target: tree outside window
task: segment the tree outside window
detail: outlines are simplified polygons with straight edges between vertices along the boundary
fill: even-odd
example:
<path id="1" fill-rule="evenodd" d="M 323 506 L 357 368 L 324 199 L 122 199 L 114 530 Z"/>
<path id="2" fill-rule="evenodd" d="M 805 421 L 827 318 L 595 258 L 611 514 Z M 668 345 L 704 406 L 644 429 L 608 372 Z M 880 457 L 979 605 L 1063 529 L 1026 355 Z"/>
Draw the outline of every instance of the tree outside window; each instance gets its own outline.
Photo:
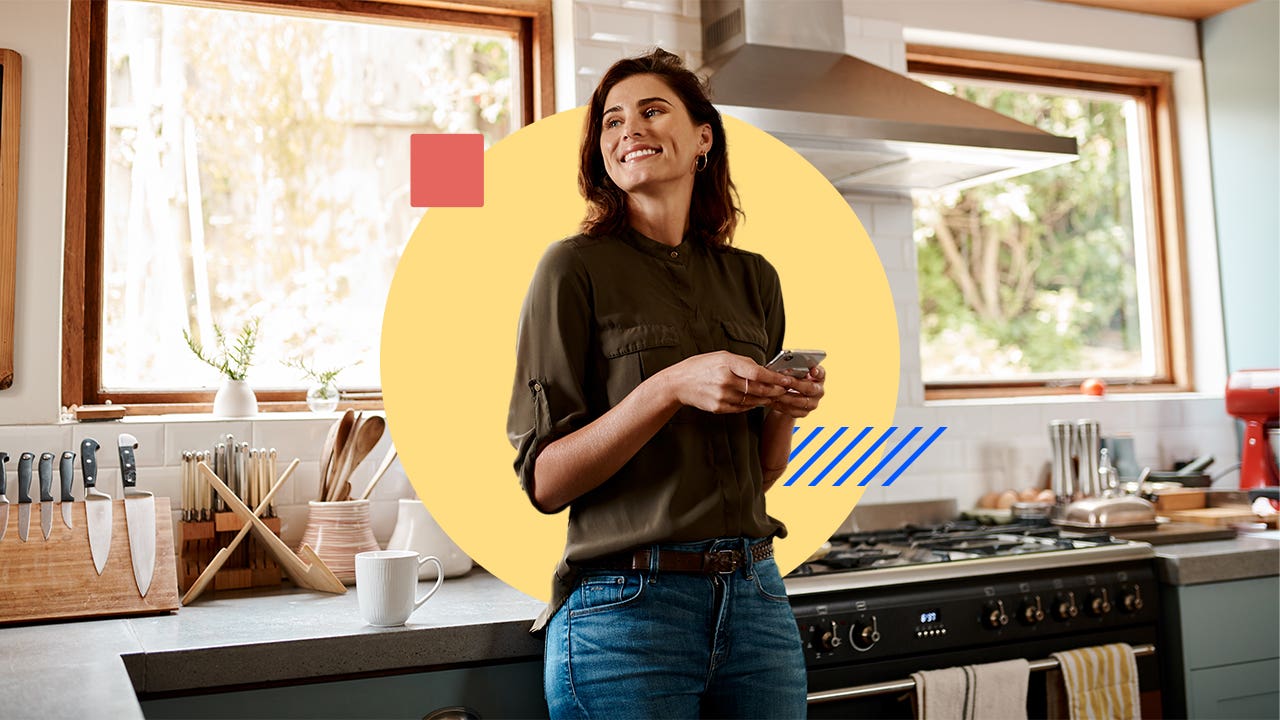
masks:
<path id="1" fill-rule="evenodd" d="M 922 316 L 920 345 L 923 378 L 926 384 L 992 383 L 1030 381 L 1069 383 L 1091 375 L 1126 380 L 1149 378 L 1159 372 L 1159 346 L 1149 270 L 1152 238 L 1145 220 L 1148 214 L 1144 153 L 1148 152 L 1139 100 L 1121 94 L 944 78 L 927 78 L 930 85 L 1057 135 L 1076 137 L 1080 156 L 1072 163 L 984 185 L 916 198 L 915 228 Z"/>

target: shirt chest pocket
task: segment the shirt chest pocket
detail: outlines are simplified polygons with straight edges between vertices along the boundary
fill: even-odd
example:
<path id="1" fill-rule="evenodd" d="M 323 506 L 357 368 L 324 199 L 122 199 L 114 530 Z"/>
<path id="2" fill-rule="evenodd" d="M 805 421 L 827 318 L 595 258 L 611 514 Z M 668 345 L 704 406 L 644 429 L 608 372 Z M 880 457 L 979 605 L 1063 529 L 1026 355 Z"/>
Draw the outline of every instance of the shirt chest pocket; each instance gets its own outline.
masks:
<path id="1" fill-rule="evenodd" d="M 663 324 L 647 324 L 625 327 L 601 328 L 600 333 L 601 346 L 605 359 L 606 389 L 610 406 L 616 405 L 646 379 L 683 359 L 679 353 L 677 332 L 675 326 Z"/>
<path id="2" fill-rule="evenodd" d="M 762 366 L 768 360 L 765 356 L 768 343 L 767 334 L 763 329 L 754 325 L 738 321 L 723 320 L 720 325 L 725 337 L 725 347 L 729 352 L 751 358 Z"/>

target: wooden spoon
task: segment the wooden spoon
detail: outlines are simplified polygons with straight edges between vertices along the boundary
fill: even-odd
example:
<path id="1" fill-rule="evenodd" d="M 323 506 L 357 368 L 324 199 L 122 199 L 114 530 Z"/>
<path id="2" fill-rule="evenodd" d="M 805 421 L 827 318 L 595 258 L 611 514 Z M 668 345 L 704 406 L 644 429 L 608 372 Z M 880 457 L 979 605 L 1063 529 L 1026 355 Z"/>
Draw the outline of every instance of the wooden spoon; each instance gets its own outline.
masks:
<path id="1" fill-rule="evenodd" d="M 368 499 L 376 485 L 389 468 L 398 455 L 394 443 L 375 472 L 373 477 L 359 499 Z"/>
<path id="2" fill-rule="evenodd" d="M 333 442 L 325 459 L 321 477 L 322 489 L 320 500 L 324 501 L 328 500 L 335 484 L 334 478 L 341 466 L 341 461 L 351 430 L 357 420 L 357 412 L 349 407 L 335 425 Z"/>
<path id="3" fill-rule="evenodd" d="M 349 495 L 350 489 L 350 477 L 361 463 L 379 442 L 385 430 L 385 420 L 382 416 L 373 415 L 363 420 L 353 435 L 347 451 L 347 460 L 342 466 L 342 473 L 337 477 L 336 482 L 339 487 L 344 493 Z"/>

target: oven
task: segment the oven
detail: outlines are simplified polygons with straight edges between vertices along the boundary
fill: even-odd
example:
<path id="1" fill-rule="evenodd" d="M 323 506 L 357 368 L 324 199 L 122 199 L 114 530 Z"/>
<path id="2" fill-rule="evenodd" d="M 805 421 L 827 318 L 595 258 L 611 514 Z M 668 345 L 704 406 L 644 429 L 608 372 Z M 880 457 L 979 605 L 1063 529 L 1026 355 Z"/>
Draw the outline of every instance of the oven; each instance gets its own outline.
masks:
<path id="1" fill-rule="evenodd" d="M 913 672 L 1020 658 L 1030 661 L 1032 670 L 1027 693 L 1030 717 L 1046 716 L 1046 671 L 1056 666 L 1052 652 L 1111 643 L 1127 643 L 1136 649 L 1144 716 L 1160 716 L 1157 650 L 1158 590 L 1153 551 L 1149 545 L 1112 540 L 1109 536 L 1066 533 L 1042 524 L 984 527 L 959 522 L 887 533 L 836 535 L 828 557 L 801 566 L 785 579 L 803 643 L 808 671 L 810 717 L 913 718 Z"/>

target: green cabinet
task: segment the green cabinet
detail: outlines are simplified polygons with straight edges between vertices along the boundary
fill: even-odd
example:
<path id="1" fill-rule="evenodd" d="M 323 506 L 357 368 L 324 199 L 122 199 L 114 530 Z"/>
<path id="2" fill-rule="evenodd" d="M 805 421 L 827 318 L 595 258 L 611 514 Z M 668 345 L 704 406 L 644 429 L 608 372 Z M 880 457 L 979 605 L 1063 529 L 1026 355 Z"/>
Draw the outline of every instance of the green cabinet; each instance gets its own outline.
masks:
<path id="1" fill-rule="evenodd" d="M 546 718 L 548 713 L 543 695 L 541 658 L 520 662 L 467 667 L 382 677 L 375 677 L 154 699 L 140 699 L 143 712 L 147 718 L 185 718 L 189 719 L 255 717 L 292 718 L 398 718 L 418 720 L 442 708 L 461 706 L 472 710 L 484 720 L 503 718 Z"/>
<path id="2" fill-rule="evenodd" d="M 1163 611 L 1160 654 L 1163 666 L 1164 713 L 1167 717 L 1214 718 L 1265 718 L 1272 720 L 1280 716 L 1280 577 L 1274 576 L 1195 585 L 1162 587 Z"/>

